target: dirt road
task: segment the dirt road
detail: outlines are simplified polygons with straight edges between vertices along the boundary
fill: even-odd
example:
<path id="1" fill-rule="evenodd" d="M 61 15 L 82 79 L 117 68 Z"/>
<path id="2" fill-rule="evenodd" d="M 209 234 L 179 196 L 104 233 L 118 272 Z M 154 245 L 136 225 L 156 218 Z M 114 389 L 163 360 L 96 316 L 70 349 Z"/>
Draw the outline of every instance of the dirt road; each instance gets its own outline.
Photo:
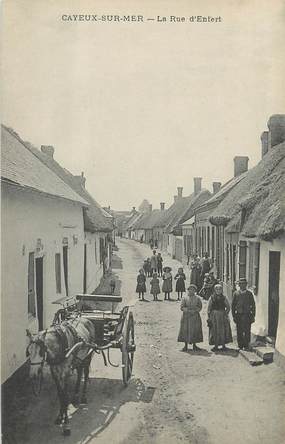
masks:
<path id="1" fill-rule="evenodd" d="M 99 357 L 93 358 L 88 391 L 88 406 L 82 406 L 73 414 L 71 423 L 72 435 L 67 438 L 63 437 L 59 428 L 52 424 L 57 411 L 57 402 L 55 389 L 48 374 L 40 400 L 32 398 L 28 390 L 22 390 L 14 404 L 14 411 L 10 405 L 10 434 L 16 443 L 44 444 L 48 443 L 91 444 L 115 443 L 126 444 L 140 443 L 241 444 L 284 444 L 285 440 L 285 374 L 274 364 L 252 367 L 237 353 L 235 343 L 229 352 L 213 354 L 207 342 L 206 307 L 204 302 L 202 317 L 204 328 L 204 340 L 202 352 L 181 353 L 182 344 L 177 343 L 180 314 L 179 301 L 152 302 L 152 296 L 147 295 L 148 302 L 140 302 L 134 292 L 137 271 L 145 257 L 151 255 L 148 247 L 129 240 L 119 240 L 117 256 L 121 258 L 120 266 L 115 271 L 122 283 L 122 294 L 125 303 L 131 304 L 136 321 L 135 329 L 137 348 L 133 378 L 128 388 L 124 388 L 121 381 L 120 369 L 105 368 Z M 164 260 L 176 271 L 180 263 L 164 255 Z M 117 351 L 112 359 L 118 363 L 121 355 Z M 17 427 L 12 428 L 16 421 Z"/>

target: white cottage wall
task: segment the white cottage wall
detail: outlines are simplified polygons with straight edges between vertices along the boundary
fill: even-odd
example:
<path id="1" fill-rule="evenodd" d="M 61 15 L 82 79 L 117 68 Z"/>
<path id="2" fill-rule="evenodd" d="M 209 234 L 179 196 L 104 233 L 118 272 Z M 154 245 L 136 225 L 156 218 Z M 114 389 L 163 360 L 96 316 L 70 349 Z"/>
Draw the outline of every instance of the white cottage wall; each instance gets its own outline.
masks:
<path id="1" fill-rule="evenodd" d="M 85 232 L 86 254 L 86 258 L 87 262 L 86 267 L 87 276 L 86 287 L 86 292 L 91 293 L 97 288 L 103 275 L 103 265 L 100 261 L 100 237 L 105 238 L 105 235 L 100 235 L 100 233 L 89 233 Z"/>
<path id="2" fill-rule="evenodd" d="M 2 383 L 25 362 L 26 336 L 25 328 L 29 328 L 35 333 L 38 329 L 38 323 L 36 318 L 28 316 L 28 271 L 29 253 L 34 251 L 35 257 L 43 257 L 43 322 L 44 328 L 49 326 L 52 321 L 54 313 L 60 307 L 51 303 L 61 297 L 65 296 L 65 289 L 63 271 L 63 258 L 62 249 L 64 240 L 68 242 L 68 274 L 69 296 L 82 291 L 83 273 L 83 256 L 84 232 L 82 210 L 81 205 L 66 200 L 49 197 L 4 184 L 2 184 L 2 224 L 1 228 L 2 236 L 2 259 L 1 263 L 2 279 L 1 287 L 2 297 L 2 378 Z M 56 293 L 55 264 L 55 253 L 61 253 L 61 293 Z"/>

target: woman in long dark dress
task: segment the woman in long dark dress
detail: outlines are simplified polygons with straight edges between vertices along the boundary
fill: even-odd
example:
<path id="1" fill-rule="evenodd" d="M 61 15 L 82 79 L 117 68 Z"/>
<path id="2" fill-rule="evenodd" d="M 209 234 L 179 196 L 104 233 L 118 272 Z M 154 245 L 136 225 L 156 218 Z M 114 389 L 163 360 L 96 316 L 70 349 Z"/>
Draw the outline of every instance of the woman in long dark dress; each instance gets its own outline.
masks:
<path id="1" fill-rule="evenodd" d="M 185 289 L 185 284 L 186 276 L 184 272 L 182 267 L 181 266 L 178 270 L 178 272 L 174 277 L 175 281 L 176 279 L 176 284 L 177 300 L 179 300 L 182 298 L 183 294 L 186 290 Z"/>
<path id="2" fill-rule="evenodd" d="M 137 284 L 136 291 L 139 295 L 139 299 L 145 300 L 144 298 L 144 294 L 146 291 L 146 277 L 143 269 L 140 269 L 137 278 Z"/>
<path id="3" fill-rule="evenodd" d="M 183 313 L 181 318 L 180 329 L 178 337 L 178 342 L 184 342 L 185 344 L 183 351 L 187 351 L 188 347 L 188 344 L 193 344 L 193 350 L 196 351 L 201 350 L 197 347 L 196 343 L 203 342 L 202 324 L 200 314 L 201 309 L 202 311 L 202 303 L 200 298 L 196 293 L 197 288 L 194 284 L 190 284 L 187 295 L 183 295 L 180 308 Z"/>
<path id="4" fill-rule="evenodd" d="M 218 347 L 222 345 L 222 350 L 226 350 L 225 344 L 233 342 L 232 334 L 231 330 L 230 321 L 228 315 L 230 311 L 230 305 L 227 299 L 223 294 L 222 284 L 216 284 L 214 288 L 214 292 L 210 298 L 208 304 L 208 321 L 207 321 L 209 328 L 209 344 L 214 346 L 211 351 L 218 351 Z"/>

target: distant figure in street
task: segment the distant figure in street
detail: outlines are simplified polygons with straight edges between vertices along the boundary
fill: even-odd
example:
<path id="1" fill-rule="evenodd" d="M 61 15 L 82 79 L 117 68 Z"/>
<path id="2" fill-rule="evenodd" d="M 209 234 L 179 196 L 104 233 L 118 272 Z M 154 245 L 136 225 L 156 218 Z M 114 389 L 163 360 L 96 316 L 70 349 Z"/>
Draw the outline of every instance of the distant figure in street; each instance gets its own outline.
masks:
<path id="1" fill-rule="evenodd" d="M 150 277 L 151 275 L 151 263 L 150 258 L 147 258 L 147 270 L 148 270 L 147 272 L 147 276 Z"/>
<path id="2" fill-rule="evenodd" d="M 151 280 L 150 281 L 150 285 L 151 287 L 150 292 L 153 296 L 153 300 L 156 301 L 158 301 L 157 295 L 160 294 L 160 290 L 159 279 L 157 273 L 153 273 L 153 276 Z"/>
<path id="3" fill-rule="evenodd" d="M 231 343 L 233 341 L 229 318 L 228 315 L 230 311 L 230 305 L 227 299 L 223 294 L 222 285 L 217 283 L 214 288 L 214 294 L 210 297 L 208 305 L 208 319 L 207 323 L 209 328 L 209 344 L 214 346 L 211 351 L 218 351 L 218 347 L 222 345 L 222 350 L 225 351 L 227 343 Z"/>
<path id="4" fill-rule="evenodd" d="M 176 278 L 176 284 L 177 300 L 179 300 L 182 298 L 183 294 L 186 290 L 185 289 L 185 284 L 186 276 L 184 272 L 182 267 L 181 266 L 178 270 L 177 274 L 174 277 L 175 280 Z"/>
<path id="5" fill-rule="evenodd" d="M 150 260 L 151 266 L 151 277 L 155 271 L 156 273 L 157 271 L 157 257 L 156 252 L 157 251 L 153 250 L 153 254 Z"/>
<path id="6" fill-rule="evenodd" d="M 140 238 L 140 243 L 143 243 L 143 235 L 141 235 Z"/>
<path id="7" fill-rule="evenodd" d="M 164 296 L 164 300 L 170 300 L 170 294 L 172 291 L 172 280 L 171 267 L 167 266 L 165 268 L 164 266 L 163 272 L 164 272 L 162 276 L 163 282 L 162 288 L 162 292 L 164 292 L 165 298 Z"/>
<path id="8" fill-rule="evenodd" d="M 150 241 L 150 247 L 152 251 L 154 247 L 154 243 L 152 238 Z"/>
<path id="9" fill-rule="evenodd" d="M 251 337 L 251 325 L 255 320 L 255 315 L 256 309 L 254 297 L 252 292 L 247 289 L 247 281 L 245 278 L 241 278 L 238 282 L 240 289 L 234 292 L 232 304 L 232 311 L 233 319 L 236 325 L 237 329 L 237 337 L 238 345 L 239 349 L 243 349 L 248 350 Z"/>
<path id="10" fill-rule="evenodd" d="M 158 243 L 157 238 L 154 242 L 154 247 L 157 248 L 158 248 Z"/>
<path id="11" fill-rule="evenodd" d="M 144 270 L 145 276 L 148 276 L 148 267 L 149 267 L 147 259 L 145 259 L 143 264 L 143 268 Z"/>
<path id="12" fill-rule="evenodd" d="M 203 257 L 201 261 L 201 283 L 202 281 L 203 283 L 205 274 L 210 272 L 211 266 L 211 262 L 209 258 L 209 256 L 207 252 L 205 252 Z"/>
<path id="13" fill-rule="evenodd" d="M 190 266 L 191 273 L 190 274 L 190 283 L 196 285 L 198 292 L 199 292 L 202 286 L 201 279 L 201 266 L 199 257 L 195 254 L 191 263 Z"/>
<path id="14" fill-rule="evenodd" d="M 158 253 L 157 258 L 157 268 L 158 276 L 161 277 L 162 277 L 163 260 L 162 255 L 161 257 L 161 253 Z"/>
<path id="15" fill-rule="evenodd" d="M 204 342 L 203 341 L 202 324 L 200 314 L 201 309 L 202 311 L 202 303 L 198 295 L 196 294 L 197 288 L 194 284 L 190 284 L 187 290 L 187 295 L 183 295 L 180 308 L 183 313 L 181 318 L 179 335 L 178 336 L 178 342 L 184 342 L 185 344 L 183 351 L 188 351 L 188 344 L 193 344 L 193 350 L 195 351 L 202 350 L 197 347 L 196 343 Z"/>
<path id="16" fill-rule="evenodd" d="M 140 269 L 137 278 L 137 284 L 136 291 L 139 295 L 139 299 L 145 300 L 144 298 L 144 294 L 146 291 L 146 277 L 143 269 Z"/>

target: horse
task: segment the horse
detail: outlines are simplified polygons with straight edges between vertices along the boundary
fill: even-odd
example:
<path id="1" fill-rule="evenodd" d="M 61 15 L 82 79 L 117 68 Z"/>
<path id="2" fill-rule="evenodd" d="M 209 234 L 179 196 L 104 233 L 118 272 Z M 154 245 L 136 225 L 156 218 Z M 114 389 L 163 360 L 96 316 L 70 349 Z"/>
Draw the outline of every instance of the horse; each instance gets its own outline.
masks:
<path id="1" fill-rule="evenodd" d="M 76 382 L 73 403 L 77 404 L 79 400 L 80 383 L 84 371 L 84 383 L 82 392 L 81 403 L 87 403 L 87 397 L 86 395 L 90 364 L 94 350 L 88 344 L 95 341 L 95 328 L 93 322 L 85 318 L 78 317 L 67 320 L 57 325 L 56 324 L 45 330 L 33 335 L 27 329 L 27 334 L 29 341 L 26 352 L 30 365 L 29 371 L 30 377 L 35 381 L 42 376 L 42 369 L 45 361 L 49 365 L 52 377 L 56 386 L 60 406 L 59 413 L 55 421 L 57 425 L 63 424 L 63 432 L 66 436 L 70 434 L 68 411 L 69 402 L 68 381 L 70 375 L 73 369 L 77 369 L 77 380 Z"/>

